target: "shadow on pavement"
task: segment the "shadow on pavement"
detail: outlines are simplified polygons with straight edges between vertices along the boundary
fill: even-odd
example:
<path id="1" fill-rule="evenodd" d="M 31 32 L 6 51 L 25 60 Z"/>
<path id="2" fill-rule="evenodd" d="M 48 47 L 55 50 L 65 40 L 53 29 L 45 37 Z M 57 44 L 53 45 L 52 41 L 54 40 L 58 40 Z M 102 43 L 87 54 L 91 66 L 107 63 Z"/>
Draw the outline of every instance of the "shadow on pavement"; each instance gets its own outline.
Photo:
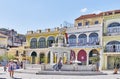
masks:
<path id="1" fill-rule="evenodd" d="M 18 78 L 14 77 L 13 79 L 21 79 L 23 78 Z"/>
<path id="2" fill-rule="evenodd" d="M 14 77 L 14 78 L 11 79 L 21 79 L 23 78 L 19 78 Z M 8 79 L 6 78 L 0 78 L 1 79 Z"/>

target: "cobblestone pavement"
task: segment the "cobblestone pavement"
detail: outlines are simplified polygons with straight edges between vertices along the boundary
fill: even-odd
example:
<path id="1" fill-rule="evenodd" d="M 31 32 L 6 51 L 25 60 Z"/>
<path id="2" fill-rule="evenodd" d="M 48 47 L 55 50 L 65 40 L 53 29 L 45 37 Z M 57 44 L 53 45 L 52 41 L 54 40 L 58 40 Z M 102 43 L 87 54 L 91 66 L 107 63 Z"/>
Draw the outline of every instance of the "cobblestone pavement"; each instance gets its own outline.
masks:
<path id="1" fill-rule="evenodd" d="M 83 76 L 75 75 L 77 76 L 73 75 L 75 76 L 71 75 L 38 75 L 34 74 L 22 73 L 15 73 L 14 77 L 16 77 L 14 79 L 120 79 L 120 73 L 118 74 L 114 74 L 116 75 L 112 74 L 112 71 L 103 71 L 109 74 L 107 75 L 97 75 L 87 76 Z M 9 77 L 9 73 L 7 72 L 3 72 L 3 70 L 4 69 L 0 68 L 0 79 L 13 79 L 11 78 Z"/>

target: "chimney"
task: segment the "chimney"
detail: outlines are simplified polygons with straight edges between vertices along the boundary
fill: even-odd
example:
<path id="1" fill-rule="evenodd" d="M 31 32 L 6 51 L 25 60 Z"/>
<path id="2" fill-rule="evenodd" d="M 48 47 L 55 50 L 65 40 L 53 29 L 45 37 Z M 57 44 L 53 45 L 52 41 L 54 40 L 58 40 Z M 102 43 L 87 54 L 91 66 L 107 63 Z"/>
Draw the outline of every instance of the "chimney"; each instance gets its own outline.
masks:
<path id="1" fill-rule="evenodd" d="M 33 34 L 33 31 L 27 31 L 27 34 Z"/>
<path id="2" fill-rule="evenodd" d="M 40 28 L 38 31 L 37 29 L 37 33 L 41 33 L 41 32 Z"/>

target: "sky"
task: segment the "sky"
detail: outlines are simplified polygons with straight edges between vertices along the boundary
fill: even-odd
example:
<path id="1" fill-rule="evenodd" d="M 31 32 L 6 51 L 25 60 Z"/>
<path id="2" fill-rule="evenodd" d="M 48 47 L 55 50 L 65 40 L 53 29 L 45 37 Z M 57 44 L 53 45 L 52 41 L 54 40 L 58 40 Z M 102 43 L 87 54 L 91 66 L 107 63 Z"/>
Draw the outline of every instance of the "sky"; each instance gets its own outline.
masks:
<path id="1" fill-rule="evenodd" d="M 120 0 L 0 0 L 0 28 L 14 29 L 15 30 L 19 33 L 24 34 L 28 33 L 26 32 L 31 30 L 35 31 L 39 29 L 43 30 L 49 28 L 53 29 L 51 28 L 59 27 L 64 21 L 68 21 L 66 22 L 70 23 L 74 24 L 74 20 L 80 16 L 83 15 L 92 13 L 96 13 L 112 10 L 119 10 L 120 8 Z"/>

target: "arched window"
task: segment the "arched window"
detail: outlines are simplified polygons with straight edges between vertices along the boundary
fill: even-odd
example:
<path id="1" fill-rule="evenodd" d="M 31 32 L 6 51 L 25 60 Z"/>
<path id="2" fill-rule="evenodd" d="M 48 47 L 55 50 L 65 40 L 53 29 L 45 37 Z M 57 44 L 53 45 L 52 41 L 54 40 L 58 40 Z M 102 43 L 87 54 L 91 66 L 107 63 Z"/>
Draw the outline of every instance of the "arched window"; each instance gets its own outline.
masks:
<path id="1" fill-rule="evenodd" d="M 99 43 L 98 38 L 98 34 L 96 33 L 91 33 L 89 36 L 89 44 L 92 45 L 97 45 L 98 41 Z"/>
<path id="2" fill-rule="evenodd" d="M 88 44 L 87 43 L 87 35 L 85 34 L 81 34 L 80 36 L 79 34 L 78 40 L 78 44 L 79 46 L 84 45 Z"/>
<path id="3" fill-rule="evenodd" d="M 69 40 L 68 38 L 69 44 L 71 46 L 76 46 L 76 36 L 74 35 L 69 36 Z"/>
<path id="4" fill-rule="evenodd" d="M 106 50 L 106 52 L 120 52 L 120 42 L 118 41 L 112 41 L 108 42 L 105 48 Z"/>
<path id="5" fill-rule="evenodd" d="M 112 22 L 114 23 L 109 24 L 107 28 L 107 32 L 110 33 L 119 33 L 120 31 L 120 23 L 116 22 Z"/>
<path id="6" fill-rule="evenodd" d="M 39 39 L 38 43 L 38 47 L 41 48 L 45 48 L 46 46 L 46 42 L 45 37 L 44 39 L 43 37 Z"/>
<path id="7" fill-rule="evenodd" d="M 32 38 L 30 44 L 30 48 L 37 48 L 37 39 L 36 38 Z"/>
<path id="8" fill-rule="evenodd" d="M 52 45 L 52 43 L 55 43 L 55 38 L 52 36 L 50 36 L 47 41 L 48 48 L 49 47 L 53 46 Z"/>

